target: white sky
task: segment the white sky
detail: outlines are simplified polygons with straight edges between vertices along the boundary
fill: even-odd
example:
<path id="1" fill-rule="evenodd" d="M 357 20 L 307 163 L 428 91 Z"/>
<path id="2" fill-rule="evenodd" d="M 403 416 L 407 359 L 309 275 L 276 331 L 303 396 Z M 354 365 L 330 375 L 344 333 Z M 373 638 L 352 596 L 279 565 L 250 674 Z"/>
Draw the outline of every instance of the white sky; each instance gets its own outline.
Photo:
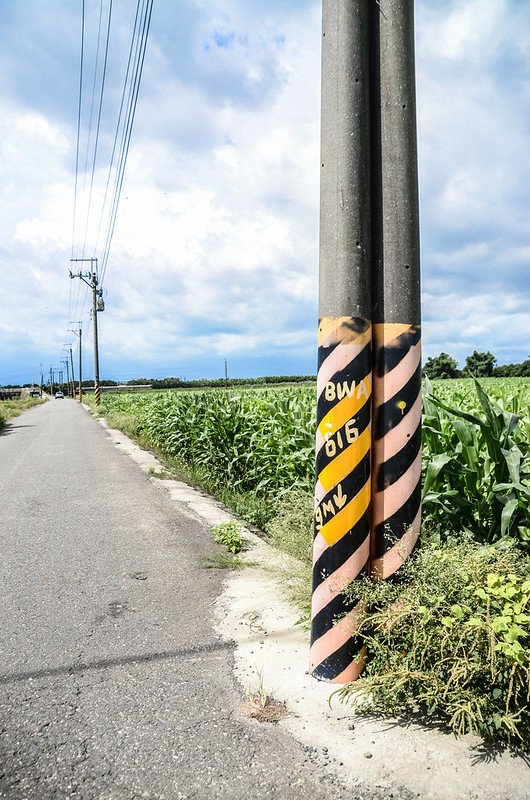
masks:
<path id="1" fill-rule="evenodd" d="M 153 20 L 121 203 L 105 283 L 106 311 L 100 315 L 102 377 L 120 378 L 172 375 L 190 378 L 223 376 L 226 357 L 231 375 L 314 373 L 318 274 L 320 3 L 309 0 L 155 0 Z M 528 305 L 530 142 L 530 4 L 520 0 L 416 0 L 418 103 L 425 358 L 446 350 L 462 362 L 475 349 L 493 351 L 500 363 L 524 360 L 530 351 Z M 81 283 L 67 278 L 71 251 L 80 36 L 80 4 L 60 0 L 0 0 L 0 264 L 5 301 L 0 318 L 0 383 L 30 381 L 59 363 L 64 343 L 75 340 L 67 321 L 83 318 L 88 346 L 90 324 Z M 101 203 L 136 3 L 114 2 L 110 55 L 92 211 Z M 87 51 L 82 145 L 83 165 L 100 0 L 87 0 Z M 91 255 L 98 213 L 88 230 L 86 255 Z M 79 224 L 74 254 L 82 252 L 83 224 Z M 86 347 L 86 378 L 91 374 L 91 348 Z M 84 219 L 81 177 L 78 221 Z M 109 0 L 102 0 L 105 19 Z"/>

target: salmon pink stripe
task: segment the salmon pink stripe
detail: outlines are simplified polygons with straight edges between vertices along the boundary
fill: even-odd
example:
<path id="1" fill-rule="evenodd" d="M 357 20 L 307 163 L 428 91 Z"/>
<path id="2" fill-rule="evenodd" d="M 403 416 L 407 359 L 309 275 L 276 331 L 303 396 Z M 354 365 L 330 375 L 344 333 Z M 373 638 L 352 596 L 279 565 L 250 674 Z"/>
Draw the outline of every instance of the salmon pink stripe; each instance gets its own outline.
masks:
<path id="1" fill-rule="evenodd" d="M 321 395 L 324 390 L 326 385 L 337 372 L 341 371 L 360 354 L 367 344 L 338 344 L 332 351 L 319 368 L 317 378 L 317 398 Z"/>
<path id="2" fill-rule="evenodd" d="M 358 576 L 367 563 L 370 553 L 370 536 L 368 534 L 365 540 L 351 556 L 331 575 L 318 586 L 314 592 L 312 598 L 312 619 L 338 595 L 354 578 Z"/>
<path id="3" fill-rule="evenodd" d="M 327 492 L 322 485 L 320 481 L 317 481 L 315 488 L 315 509 L 321 501 L 327 493 Z"/>
<path id="4" fill-rule="evenodd" d="M 401 508 L 409 498 L 416 487 L 421 473 L 421 450 L 413 462 L 400 478 L 383 491 L 374 493 L 372 506 L 373 514 L 373 526 L 377 526 L 389 518 Z"/>
<path id="5" fill-rule="evenodd" d="M 405 385 L 415 373 L 420 362 L 421 356 L 421 342 L 408 350 L 407 355 L 389 372 L 377 378 L 374 382 L 374 399 L 377 406 L 382 404 L 393 398 Z"/>
<path id="6" fill-rule="evenodd" d="M 364 645 L 360 651 L 355 661 L 354 661 L 344 670 L 338 675 L 330 681 L 330 683 L 343 684 L 356 680 L 364 668 L 367 656 L 367 649 Z"/>
<path id="7" fill-rule="evenodd" d="M 314 539 L 313 546 L 313 563 L 316 563 L 325 551 L 329 546 L 325 540 L 320 533 L 317 533 Z"/>
<path id="8" fill-rule="evenodd" d="M 310 671 L 312 671 L 327 658 L 341 648 L 354 634 L 358 626 L 358 620 L 362 610 L 357 607 L 340 619 L 337 623 L 318 639 L 313 643 L 310 653 Z"/>
<path id="9" fill-rule="evenodd" d="M 400 568 L 411 553 L 419 537 L 421 524 L 421 506 L 414 520 L 401 539 L 397 542 L 382 556 L 373 560 L 372 565 L 372 573 L 375 579 L 385 579 L 396 572 Z"/>
<path id="10" fill-rule="evenodd" d="M 384 438 L 374 441 L 374 457 L 375 463 L 380 464 L 388 460 L 398 453 L 406 444 L 408 439 L 413 435 L 421 421 L 422 399 L 420 393 L 409 411 L 397 425 L 385 434 Z"/>

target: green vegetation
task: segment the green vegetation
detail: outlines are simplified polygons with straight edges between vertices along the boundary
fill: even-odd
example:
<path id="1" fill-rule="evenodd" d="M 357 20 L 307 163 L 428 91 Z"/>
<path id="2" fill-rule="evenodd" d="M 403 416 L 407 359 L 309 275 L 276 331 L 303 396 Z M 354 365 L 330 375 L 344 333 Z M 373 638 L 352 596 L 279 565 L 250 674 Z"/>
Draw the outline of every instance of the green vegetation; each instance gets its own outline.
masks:
<path id="1" fill-rule="evenodd" d="M 363 687 L 370 694 L 372 710 L 388 713 L 419 713 L 443 721 L 457 732 L 472 731 L 530 748 L 530 569 L 530 379 L 518 378 L 490 378 L 426 382 L 424 395 L 423 474 L 423 546 L 400 572 L 400 582 L 356 581 L 350 589 L 366 608 L 361 625 L 369 646 L 370 659 L 361 681 L 340 691 L 345 699 Z M 293 574 L 289 593 L 296 598 L 307 623 L 310 590 L 309 577 L 314 460 L 315 388 L 302 386 L 281 389 L 187 391 L 126 395 L 104 395 L 102 410 L 111 424 L 116 424 L 162 454 L 181 478 L 194 481 L 218 496 L 242 518 L 259 525 L 276 545 L 305 563 L 304 583 Z"/>
<path id="2" fill-rule="evenodd" d="M 478 403 L 473 404 L 473 413 L 455 405 L 448 405 L 428 383 L 424 395 L 424 445 L 425 467 L 423 485 L 424 524 L 437 531 L 442 540 L 453 534 L 464 532 L 480 543 L 516 543 L 530 553 L 530 460 L 529 441 L 530 419 L 521 395 L 512 395 L 496 401 L 489 397 L 477 381 L 475 387 Z M 465 395 L 459 395 L 464 408 L 472 405 Z"/>
<path id="3" fill-rule="evenodd" d="M 490 377 L 506 378 L 525 377 L 530 377 L 530 357 L 520 364 L 508 364 L 496 366 L 496 357 L 490 352 L 480 352 L 474 351 L 471 355 L 467 356 L 463 370 L 459 370 L 457 361 L 444 351 L 437 356 L 427 358 L 423 370 L 424 376 L 431 379 L 440 379 L 466 377 L 475 377 L 479 378 Z"/>
<path id="4" fill-rule="evenodd" d="M 366 609 L 359 628 L 368 646 L 370 658 L 360 679 L 338 691 L 342 699 L 350 699 L 356 693 L 365 691 L 364 710 L 401 716 L 419 713 L 442 721 L 457 733 L 476 733 L 486 737 L 503 739 L 524 747 L 530 746 L 530 645 L 528 641 L 530 617 L 530 574 L 528 560 L 513 550 L 504 551 L 493 547 L 479 548 L 468 542 L 447 547 L 427 545 L 404 566 L 402 583 L 357 581 L 350 589 Z"/>
<path id="5" fill-rule="evenodd" d="M 27 398 L 20 400 L 8 400 L 0 401 L 0 429 L 4 427 L 6 421 L 19 415 L 24 411 L 30 408 L 45 402 L 39 398 Z"/>
<path id="6" fill-rule="evenodd" d="M 242 526 L 235 522 L 227 522 L 216 525 L 213 530 L 214 534 L 214 542 L 223 545 L 230 553 L 235 554 L 240 553 L 244 546 L 244 541 L 242 537 Z"/>

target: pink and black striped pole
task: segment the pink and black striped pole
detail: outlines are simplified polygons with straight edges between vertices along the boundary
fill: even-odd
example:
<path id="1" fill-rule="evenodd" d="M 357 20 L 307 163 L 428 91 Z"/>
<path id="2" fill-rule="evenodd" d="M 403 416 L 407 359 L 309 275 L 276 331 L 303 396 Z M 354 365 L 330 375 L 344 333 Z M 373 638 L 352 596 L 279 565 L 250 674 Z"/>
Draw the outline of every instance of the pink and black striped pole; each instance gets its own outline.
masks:
<path id="1" fill-rule="evenodd" d="M 366 652 L 355 630 L 359 611 L 344 591 L 349 583 L 365 573 L 383 579 L 396 572 L 415 544 L 420 527 L 420 446 L 421 428 L 419 250 L 414 77 L 413 0 L 323 0 L 320 284 L 318 353 L 315 524 L 310 672 L 317 678 L 337 683 L 353 681 L 363 668 Z"/>
<path id="2" fill-rule="evenodd" d="M 374 578 L 387 578 L 398 570 L 413 548 L 419 536 L 421 516 L 421 345 L 420 260 L 414 49 L 414 0 L 382 0 L 372 4 L 370 26 L 370 43 L 373 91 L 380 101 L 372 104 L 372 221 L 374 346 L 373 351 L 373 443 L 371 569 Z"/>

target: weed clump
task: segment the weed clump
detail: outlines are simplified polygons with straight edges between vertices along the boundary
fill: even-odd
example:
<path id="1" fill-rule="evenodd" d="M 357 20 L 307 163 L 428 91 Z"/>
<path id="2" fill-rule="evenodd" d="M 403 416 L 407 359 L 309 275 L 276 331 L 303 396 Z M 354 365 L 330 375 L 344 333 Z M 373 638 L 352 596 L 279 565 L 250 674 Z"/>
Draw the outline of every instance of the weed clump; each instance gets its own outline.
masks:
<path id="1" fill-rule="evenodd" d="M 361 709 L 396 715 L 418 714 L 443 721 L 457 734 L 472 733 L 509 742 L 526 748 L 530 745 L 530 572 L 527 559 L 513 549 L 502 550 L 465 543 L 450 547 L 428 546 L 418 552 L 402 569 L 400 582 L 357 581 L 349 587 L 352 597 L 366 606 L 358 631 L 368 646 L 370 659 L 364 672 L 357 681 L 338 690 L 341 698 L 346 700 L 362 691 Z"/>
<path id="2" fill-rule="evenodd" d="M 242 528 L 240 524 L 236 522 L 227 522 L 225 523 L 221 523 L 214 527 L 214 542 L 225 546 L 230 553 L 237 554 L 244 548 L 244 541 L 241 534 Z"/>

